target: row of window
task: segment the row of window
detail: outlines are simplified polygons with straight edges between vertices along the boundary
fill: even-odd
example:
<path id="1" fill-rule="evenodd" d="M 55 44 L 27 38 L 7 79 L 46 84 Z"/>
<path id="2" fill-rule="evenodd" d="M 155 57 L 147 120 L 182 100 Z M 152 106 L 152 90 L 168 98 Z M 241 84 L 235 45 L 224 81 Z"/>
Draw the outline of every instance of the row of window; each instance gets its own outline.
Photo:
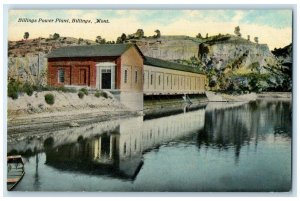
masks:
<path id="1" fill-rule="evenodd" d="M 128 71 L 129 70 L 125 69 L 124 74 L 124 83 L 127 83 L 128 81 Z M 137 70 L 135 70 L 134 81 L 136 84 L 138 81 L 138 74 Z"/>
<path id="2" fill-rule="evenodd" d="M 176 77 L 178 78 L 173 79 L 174 80 L 174 84 L 172 85 L 176 86 L 176 80 L 178 80 L 180 85 L 180 86 L 184 86 L 185 81 L 185 77 L 181 77 L 181 80 L 180 77 Z M 197 87 L 197 85 L 202 84 L 200 85 L 204 84 L 204 80 L 203 82 L 202 78 L 196 78 L 195 76 L 195 82 L 194 80 L 195 86 L 196 89 Z M 154 82 L 154 74 L 151 73 L 150 76 L 150 85 L 153 85 L 154 84 L 153 80 Z M 189 76 L 186 81 L 187 87 L 190 87 L 191 83 L 191 79 Z M 158 75 L 157 80 L 158 78 L 158 84 L 160 87 L 161 83 L 161 75 Z M 166 86 L 169 86 L 169 76 L 166 76 Z M 172 80 L 172 78 L 170 79 Z M 170 84 L 172 84 L 171 82 Z"/>

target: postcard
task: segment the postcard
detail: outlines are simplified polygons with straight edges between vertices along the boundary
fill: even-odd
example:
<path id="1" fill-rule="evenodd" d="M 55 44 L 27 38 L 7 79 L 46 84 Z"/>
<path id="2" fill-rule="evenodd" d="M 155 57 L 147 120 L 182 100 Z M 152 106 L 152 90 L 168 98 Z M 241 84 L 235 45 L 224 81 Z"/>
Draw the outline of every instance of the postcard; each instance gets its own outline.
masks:
<path id="1" fill-rule="evenodd" d="M 8 13 L 7 100 L 7 142 L 6 175 L 7 191 L 30 192 L 290 192 L 292 188 L 292 130 L 293 8 L 209 9 L 96 9 L 10 9 Z"/>

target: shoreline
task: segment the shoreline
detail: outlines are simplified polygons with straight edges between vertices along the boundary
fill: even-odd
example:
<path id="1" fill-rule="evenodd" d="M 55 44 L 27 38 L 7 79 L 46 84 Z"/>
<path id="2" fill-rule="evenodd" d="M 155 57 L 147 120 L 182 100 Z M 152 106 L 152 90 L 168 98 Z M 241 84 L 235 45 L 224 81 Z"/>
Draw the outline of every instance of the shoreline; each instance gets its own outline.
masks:
<path id="1" fill-rule="evenodd" d="M 90 108 L 88 103 L 84 102 L 85 106 L 81 105 L 73 105 L 69 107 L 64 106 L 62 109 L 58 108 L 49 108 L 42 112 L 34 113 L 21 113 L 13 112 L 8 110 L 7 123 L 8 136 L 12 137 L 18 135 L 23 135 L 32 134 L 59 128 L 78 127 L 91 123 L 127 118 L 143 115 L 141 112 L 128 110 L 117 101 L 113 99 L 107 99 L 105 104 L 97 105 L 93 108 Z M 266 92 L 258 94 L 253 93 L 236 96 L 225 94 L 220 94 L 213 92 L 207 92 L 208 100 L 204 102 L 207 104 L 216 102 L 223 103 L 230 103 L 236 105 L 232 103 L 246 103 L 251 101 L 260 100 L 291 100 L 292 96 L 292 92 Z M 157 106 L 157 108 L 153 108 L 154 113 L 158 109 L 162 111 L 162 106 Z M 142 112 L 146 114 L 147 109 Z M 22 110 L 26 112 L 26 107 Z M 9 103 L 9 104 L 13 104 L 14 101 Z M 174 105 L 170 106 L 174 108 Z"/>

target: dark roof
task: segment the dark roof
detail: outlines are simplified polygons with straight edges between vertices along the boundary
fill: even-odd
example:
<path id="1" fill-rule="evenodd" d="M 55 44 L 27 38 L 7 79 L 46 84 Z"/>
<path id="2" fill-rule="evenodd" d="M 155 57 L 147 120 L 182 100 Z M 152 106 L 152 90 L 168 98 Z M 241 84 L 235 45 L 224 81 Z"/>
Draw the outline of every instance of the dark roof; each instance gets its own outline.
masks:
<path id="1" fill-rule="evenodd" d="M 196 67 L 194 67 L 177 63 L 168 61 L 155 58 L 145 56 L 144 63 L 144 65 L 149 65 L 157 67 L 165 68 L 170 69 L 182 71 L 195 73 L 202 74 L 204 74 Z"/>
<path id="2" fill-rule="evenodd" d="M 75 46 L 68 46 L 59 48 L 54 50 L 45 57 L 49 58 L 53 58 L 72 57 L 87 57 L 106 56 L 118 56 L 122 55 L 125 51 L 129 49 L 130 47 L 135 46 L 143 58 L 143 55 L 138 48 L 138 47 L 132 44 L 102 44 L 100 45 L 95 45 Z"/>

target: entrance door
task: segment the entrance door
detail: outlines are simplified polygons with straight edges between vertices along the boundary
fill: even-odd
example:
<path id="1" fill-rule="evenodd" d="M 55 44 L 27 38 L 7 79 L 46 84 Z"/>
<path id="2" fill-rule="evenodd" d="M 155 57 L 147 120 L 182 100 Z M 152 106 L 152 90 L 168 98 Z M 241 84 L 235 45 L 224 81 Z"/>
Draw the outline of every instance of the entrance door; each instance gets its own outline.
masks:
<path id="1" fill-rule="evenodd" d="M 87 84 L 86 81 L 86 69 L 80 69 L 79 74 L 79 84 L 82 85 L 86 85 Z"/>
<path id="2" fill-rule="evenodd" d="M 101 71 L 101 83 L 102 89 L 111 89 L 111 70 L 109 69 L 104 69 L 102 70 Z"/>

